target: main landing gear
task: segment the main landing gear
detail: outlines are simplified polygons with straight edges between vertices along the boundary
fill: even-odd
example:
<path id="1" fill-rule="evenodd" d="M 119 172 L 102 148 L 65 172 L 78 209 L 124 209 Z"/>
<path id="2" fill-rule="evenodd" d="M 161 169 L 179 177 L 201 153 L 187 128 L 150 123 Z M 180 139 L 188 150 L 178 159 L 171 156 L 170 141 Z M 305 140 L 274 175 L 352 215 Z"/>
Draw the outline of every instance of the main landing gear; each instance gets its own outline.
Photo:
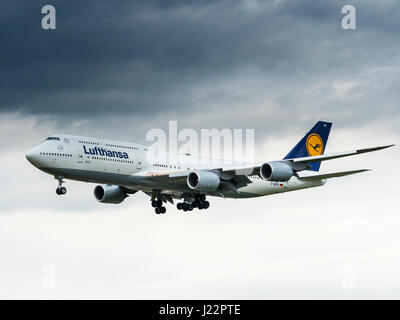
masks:
<path id="1" fill-rule="evenodd" d="M 67 193 L 67 189 L 61 185 L 64 183 L 63 178 L 62 176 L 59 176 L 55 178 L 58 180 L 59 184 L 56 190 L 56 194 L 59 195 L 65 195 Z"/>
<path id="2" fill-rule="evenodd" d="M 152 200 L 152 207 L 156 208 L 155 209 L 155 213 L 158 214 L 165 214 L 166 212 L 166 207 L 163 206 L 163 203 L 161 199 L 156 199 L 158 200 Z"/>
<path id="3" fill-rule="evenodd" d="M 206 196 L 203 194 L 190 194 L 188 195 L 184 195 L 184 199 L 183 202 L 179 202 L 176 206 L 178 210 L 187 211 L 191 211 L 195 208 L 198 208 L 199 210 L 208 209 L 211 204 L 206 200 Z M 166 198 L 169 195 L 163 195 L 159 193 L 154 192 L 151 199 L 151 204 L 154 209 L 155 207 L 155 214 L 166 214 L 166 209 L 163 204 L 166 200 L 173 203 L 171 196 L 170 199 Z M 193 199 L 194 196 L 194 201 Z"/>
<path id="4" fill-rule="evenodd" d="M 177 204 L 177 209 L 180 210 L 187 211 L 191 211 L 194 209 L 192 208 L 197 208 L 200 210 L 204 209 L 208 209 L 210 205 L 210 203 L 206 200 L 206 196 L 203 194 L 196 194 L 195 196 L 195 200 L 191 203 L 184 202 L 180 203 Z"/>
<path id="5" fill-rule="evenodd" d="M 186 202 L 180 202 L 182 203 L 177 203 L 177 208 L 178 210 L 182 210 L 186 212 L 187 211 L 192 211 L 194 207 L 193 206 L 193 205 Z"/>

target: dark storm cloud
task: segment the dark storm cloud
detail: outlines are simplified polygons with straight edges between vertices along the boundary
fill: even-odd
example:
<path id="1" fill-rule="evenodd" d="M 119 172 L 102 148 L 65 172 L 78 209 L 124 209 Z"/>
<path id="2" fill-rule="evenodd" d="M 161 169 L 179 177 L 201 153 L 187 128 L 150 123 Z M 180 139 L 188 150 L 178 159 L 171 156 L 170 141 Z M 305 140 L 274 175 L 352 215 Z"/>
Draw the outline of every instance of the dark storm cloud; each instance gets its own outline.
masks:
<path id="1" fill-rule="evenodd" d="M 201 108 L 207 111 L 218 107 L 217 112 L 228 112 L 230 106 L 247 103 L 249 109 L 267 98 L 281 106 L 289 119 L 318 107 L 321 113 L 327 113 L 334 108 L 344 108 L 347 102 L 328 98 L 333 92 L 329 82 L 351 78 L 351 74 L 361 74 L 368 69 L 391 63 L 397 57 L 399 46 L 393 37 L 398 30 L 398 10 L 391 1 L 386 4 L 364 1 L 352 1 L 358 11 L 359 31 L 344 31 L 340 25 L 342 1 L 135 1 L 63 1 L 50 1 L 57 8 L 57 31 L 45 31 L 40 28 L 41 7 L 49 1 L 27 1 L 3 3 L 1 13 L 1 36 L 3 47 L 0 53 L 2 75 L 0 79 L 0 111 L 19 111 L 26 114 L 47 115 L 56 119 L 67 115 L 76 118 L 100 117 L 111 114 L 147 117 L 165 113 L 180 115 L 197 111 Z M 236 89 L 250 79 L 255 85 L 240 92 Z M 311 94 L 306 92 L 316 85 L 321 87 Z M 235 88 L 225 85 L 233 80 L 237 83 Z"/>
<path id="2" fill-rule="evenodd" d="M 32 113 L 78 113 L 82 115 L 88 112 L 101 113 L 116 110 L 138 112 L 156 111 L 165 108 L 178 108 L 186 105 L 182 102 L 195 84 L 216 75 L 229 73 L 235 58 L 235 50 L 227 51 L 235 48 L 234 33 L 229 36 L 230 48 L 224 48 L 220 29 L 228 21 L 228 28 L 233 22 L 224 20 L 229 3 L 225 2 L 210 7 L 212 2 L 186 1 L 175 2 L 161 1 L 132 3 L 126 2 L 106 2 L 90 1 L 83 4 L 76 1 L 56 1 L 57 17 L 57 31 L 45 31 L 40 28 L 40 4 L 26 3 L 13 7 L 4 19 L 3 35 L 8 45 L 2 55 L 3 72 L 1 98 L 3 111 L 19 109 Z M 232 11 L 237 10 L 232 2 Z"/>

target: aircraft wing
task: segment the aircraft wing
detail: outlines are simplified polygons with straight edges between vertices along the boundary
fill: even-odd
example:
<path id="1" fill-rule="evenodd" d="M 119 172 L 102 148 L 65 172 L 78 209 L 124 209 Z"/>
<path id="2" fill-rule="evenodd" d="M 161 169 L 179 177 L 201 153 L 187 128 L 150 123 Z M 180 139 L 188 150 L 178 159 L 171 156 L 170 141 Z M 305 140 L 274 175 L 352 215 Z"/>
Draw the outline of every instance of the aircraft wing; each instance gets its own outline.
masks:
<path id="1" fill-rule="evenodd" d="M 260 170 L 262 164 L 252 164 L 241 166 L 213 168 L 208 169 L 204 168 L 195 171 L 210 171 L 216 173 L 221 179 L 221 184 L 223 191 L 233 191 L 238 193 L 238 189 L 252 183 L 248 176 L 256 175 L 260 175 Z M 148 172 L 144 174 L 136 175 L 132 176 L 133 181 L 140 182 L 140 180 L 150 182 L 157 188 L 172 190 L 179 190 L 183 192 L 191 191 L 186 182 L 187 177 L 191 171 L 177 172 Z M 394 145 L 387 145 L 378 147 L 368 148 L 351 151 L 317 156 L 278 160 L 280 162 L 284 162 L 292 166 L 295 172 L 301 171 L 309 168 L 309 164 L 318 161 L 323 161 L 365 153 L 385 149 Z M 302 177 L 297 177 L 302 180 L 318 180 L 349 175 L 367 171 L 367 169 L 362 169 L 358 170 L 348 171 L 334 173 Z"/>
<path id="2" fill-rule="evenodd" d="M 173 190 L 179 192 L 193 192 L 187 184 L 187 176 L 193 171 L 185 171 L 183 172 L 147 172 L 144 174 L 136 174 L 131 176 L 131 182 L 136 183 L 145 183 L 152 189 Z M 221 179 L 221 191 L 216 191 L 216 195 L 220 196 L 224 193 L 230 191 L 238 193 L 238 189 L 251 183 L 251 181 L 247 175 L 238 175 L 234 173 L 230 173 L 229 175 L 225 175 L 220 169 L 203 169 L 195 171 L 211 171 L 217 174 Z"/>

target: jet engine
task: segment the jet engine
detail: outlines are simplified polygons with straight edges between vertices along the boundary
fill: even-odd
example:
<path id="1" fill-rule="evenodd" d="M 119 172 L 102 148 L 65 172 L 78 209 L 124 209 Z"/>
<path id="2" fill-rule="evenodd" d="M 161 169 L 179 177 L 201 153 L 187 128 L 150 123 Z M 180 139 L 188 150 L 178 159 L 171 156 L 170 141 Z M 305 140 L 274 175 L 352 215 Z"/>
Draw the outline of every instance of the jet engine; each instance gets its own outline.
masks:
<path id="1" fill-rule="evenodd" d="M 96 199 L 100 202 L 105 203 L 119 204 L 120 203 L 128 196 L 124 190 L 119 186 L 115 186 L 107 185 L 105 186 L 99 185 L 95 187 L 94 191 L 94 195 Z"/>
<path id="2" fill-rule="evenodd" d="M 190 188 L 194 190 L 201 191 L 214 191 L 219 187 L 220 183 L 220 177 L 216 174 L 212 172 L 206 171 L 194 171 L 196 172 L 191 172 L 187 177 L 187 183 Z"/>
<path id="3" fill-rule="evenodd" d="M 270 162 L 268 163 L 264 163 L 260 168 L 260 175 L 264 180 L 271 181 L 288 181 L 291 177 L 293 175 L 293 171 L 292 167 L 288 164 L 284 162 Z"/>

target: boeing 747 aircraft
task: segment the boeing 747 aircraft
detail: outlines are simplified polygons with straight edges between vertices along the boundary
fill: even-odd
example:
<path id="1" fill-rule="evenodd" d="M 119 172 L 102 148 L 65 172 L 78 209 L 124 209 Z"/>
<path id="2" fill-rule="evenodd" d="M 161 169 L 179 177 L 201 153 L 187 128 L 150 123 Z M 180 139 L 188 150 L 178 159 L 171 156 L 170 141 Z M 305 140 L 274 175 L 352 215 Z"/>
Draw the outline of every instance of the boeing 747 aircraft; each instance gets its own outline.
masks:
<path id="1" fill-rule="evenodd" d="M 57 195 L 65 195 L 67 191 L 63 185 L 64 179 L 68 179 L 102 184 L 94 187 L 94 196 L 99 202 L 117 204 L 138 191 L 142 191 L 151 197 L 151 203 L 157 214 L 164 214 L 166 210 L 165 204 L 169 201 L 172 205 L 175 199 L 181 201 L 177 203 L 177 210 L 191 211 L 195 208 L 206 209 L 210 206 L 207 196 L 213 196 L 227 198 L 250 198 L 320 186 L 324 185 L 328 179 L 368 171 L 363 169 L 308 176 L 300 176 L 301 171 L 319 171 L 321 161 L 335 159 L 379 150 L 394 146 L 389 145 L 324 155 L 325 150 L 332 123 L 319 121 L 296 145 L 282 160 L 270 161 L 258 164 L 248 164 L 218 161 L 203 163 L 200 158 L 186 154 L 177 156 L 173 163 L 167 160 L 163 161 L 151 156 L 148 147 L 131 143 L 67 135 L 52 135 L 25 155 L 28 161 L 39 169 L 53 176 L 58 180 Z"/>

